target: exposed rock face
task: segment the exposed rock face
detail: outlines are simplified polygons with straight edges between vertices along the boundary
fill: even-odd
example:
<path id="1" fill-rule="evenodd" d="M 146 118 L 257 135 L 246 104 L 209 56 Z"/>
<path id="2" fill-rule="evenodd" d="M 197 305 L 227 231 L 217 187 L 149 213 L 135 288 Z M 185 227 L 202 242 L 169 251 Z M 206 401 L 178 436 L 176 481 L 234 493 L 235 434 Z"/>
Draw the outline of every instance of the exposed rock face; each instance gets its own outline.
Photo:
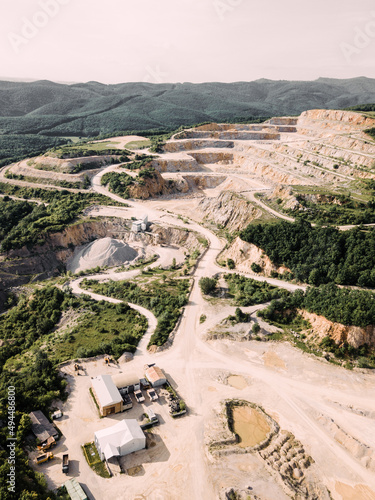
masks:
<path id="1" fill-rule="evenodd" d="M 334 340 L 337 345 L 346 342 L 356 348 L 360 347 L 362 344 L 367 344 L 375 348 L 375 326 L 371 325 L 364 328 L 353 326 L 348 326 L 330 321 L 324 317 L 303 310 L 299 311 L 303 318 L 309 321 L 311 325 L 314 334 L 320 339 L 328 336 Z"/>
<path id="2" fill-rule="evenodd" d="M 145 200 L 158 196 L 175 193 L 186 193 L 189 189 L 188 182 L 183 177 L 173 180 L 164 179 L 157 170 L 154 171 L 151 177 L 144 177 L 142 181 L 130 186 L 129 187 L 129 192 L 130 198 L 135 198 L 141 200 Z"/>
<path id="3" fill-rule="evenodd" d="M 58 233 L 49 234 L 44 246 L 36 246 L 31 249 L 23 248 L 11 251 L 5 256 L 1 257 L 0 289 L 5 290 L 10 287 L 28 283 L 32 280 L 45 279 L 56 275 L 63 270 L 67 261 L 74 254 L 74 248 L 101 238 L 110 237 L 120 239 L 129 243 L 141 241 L 147 245 L 164 244 L 169 244 L 183 247 L 189 250 L 197 248 L 203 249 L 194 232 L 172 227 L 163 228 L 159 226 L 152 226 L 152 234 L 147 233 L 134 233 L 126 230 L 127 226 L 123 219 L 108 218 L 103 220 L 87 222 L 73 225 Z"/>
<path id="4" fill-rule="evenodd" d="M 85 172 L 77 174 L 67 174 L 51 171 L 41 170 L 28 166 L 25 161 L 14 165 L 9 169 L 10 173 L 17 175 L 21 175 L 27 177 L 32 177 L 40 179 L 46 179 L 52 182 L 55 181 L 64 181 L 73 183 L 82 182 L 85 176 Z"/>
<path id="5" fill-rule="evenodd" d="M 278 127 L 270 124 L 215 124 L 202 125 L 192 130 L 187 130 L 182 132 L 175 137 L 178 139 L 187 139 L 191 138 L 198 139 L 235 140 L 275 140 L 280 138 Z"/>
<path id="6" fill-rule="evenodd" d="M 171 158 L 165 159 L 161 158 L 153 161 L 152 166 L 159 172 L 181 172 L 200 171 L 201 167 L 193 157 L 187 155 L 183 158 Z"/>
<path id="7" fill-rule="evenodd" d="M 182 178 L 194 189 L 195 188 L 202 189 L 200 190 L 215 188 L 221 184 L 226 180 L 226 176 L 214 175 L 190 175 Z"/>
<path id="8" fill-rule="evenodd" d="M 299 208 L 300 204 L 294 195 L 293 191 L 290 187 L 281 185 L 277 185 L 269 198 L 273 200 L 278 200 L 279 199 L 283 201 L 283 209 L 289 209 L 293 210 Z"/>
<path id="9" fill-rule="evenodd" d="M 33 166 L 38 169 L 39 168 L 43 168 L 64 173 L 71 173 L 72 168 L 80 164 L 84 165 L 87 164 L 95 164 L 99 168 L 104 165 L 109 164 L 113 159 L 117 158 L 116 156 L 105 155 L 101 156 L 89 156 L 74 158 L 68 158 L 62 159 L 49 156 L 43 156 L 37 157 L 33 159 Z"/>
<path id="10" fill-rule="evenodd" d="M 225 260 L 229 258 L 233 259 L 236 265 L 237 270 L 247 272 L 252 272 L 251 267 L 251 263 L 256 263 L 262 268 L 262 272 L 266 275 L 270 275 L 273 270 L 280 274 L 283 274 L 290 271 L 287 267 L 283 266 L 279 267 L 273 264 L 267 255 L 258 247 L 250 243 L 245 242 L 238 237 L 237 237 L 227 249 L 222 252 L 219 259 Z"/>
<path id="11" fill-rule="evenodd" d="M 302 113 L 298 120 L 298 125 L 302 126 L 312 120 L 324 122 L 320 125 L 329 128 L 334 128 L 338 130 L 344 130 L 351 129 L 355 126 L 362 128 L 360 129 L 374 127 L 375 125 L 375 120 L 362 115 L 362 114 L 355 112 L 336 110 L 331 110 L 317 109 L 315 110 L 309 110 Z"/>
<path id="12" fill-rule="evenodd" d="M 110 164 L 112 160 L 117 157 L 108 156 L 93 156 L 70 159 L 62 159 L 46 156 L 42 156 L 22 161 L 11 166 L 9 170 L 10 173 L 27 177 L 34 177 L 51 181 L 64 181 L 73 183 L 78 182 L 83 182 L 86 175 L 92 176 L 97 170 L 91 168 L 94 164 L 98 170 L 102 166 Z M 90 164 L 90 170 L 83 171 L 76 174 L 71 173 L 74 167 L 80 164 Z"/>
<path id="13" fill-rule="evenodd" d="M 214 151 L 204 152 L 191 152 L 190 155 L 196 160 L 198 164 L 219 164 L 224 165 L 233 163 L 234 159 L 234 154 L 223 151 L 221 152 Z"/>
<path id="14" fill-rule="evenodd" d="M 226 228 L 230 231 L 235 231 L 244 228 L 254 219 L 261 217 L 262 211 L 247 200 L 232 192 L 222 192 L 218 197 L 202 199 L 198 205 L 198 209 L 202 214 L 206 220 L 214 221 L 216 224 Z"/>

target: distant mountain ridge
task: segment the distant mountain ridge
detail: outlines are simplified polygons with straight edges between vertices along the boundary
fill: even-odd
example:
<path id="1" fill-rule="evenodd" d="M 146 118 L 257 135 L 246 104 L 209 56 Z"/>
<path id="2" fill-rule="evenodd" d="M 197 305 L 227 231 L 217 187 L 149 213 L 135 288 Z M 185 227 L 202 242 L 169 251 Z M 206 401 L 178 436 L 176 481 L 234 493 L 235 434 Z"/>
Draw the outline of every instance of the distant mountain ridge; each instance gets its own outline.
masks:
<path id="1" fill-rule="evenodd" d="M 323 78 L 313 81 L 276 81 L 263 79 L 251 82 L 221 83 L 216 82 L 197 84 L 189 83 L 173 84 L 129 83 L 110 85 L 93 82 L 73 84 L 61 84 L 48 81 L 24 82 L 0 81 L 0 133 L 10 134 L 21 133 L 62 136 L 67 135 L 90 136 L 124 130 L 168 129 L 206 121 L 215 121 L 300 114 L 304 110 L 317 108 L 338 109 L 365 103 L 375 102 L 375 79 L 360 77 L 346 80 Z"/>

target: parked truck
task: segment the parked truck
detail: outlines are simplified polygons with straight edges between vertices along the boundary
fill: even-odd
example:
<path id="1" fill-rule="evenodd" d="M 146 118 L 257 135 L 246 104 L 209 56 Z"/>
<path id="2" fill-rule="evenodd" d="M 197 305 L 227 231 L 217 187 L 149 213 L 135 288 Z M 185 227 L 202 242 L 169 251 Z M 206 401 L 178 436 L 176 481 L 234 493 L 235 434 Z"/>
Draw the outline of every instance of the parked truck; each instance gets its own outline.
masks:
<path id="1" fill-rule="evenodd" d="M 135 392 L 134 390 L 134 395 L 138 403 L 144 402 L 145 400 L 145 399 L 141 391 L 142 390 L 136 390 Z"/>
<path id="2" fill-rule="evenodd" d="M 53 453 L 49 452 L 38 455 L 35 459 L 35 463 L 38 464 L 38 465 L 48 461 L 54 458 L 54 457 Z"/>
<path id="3" fill-rule="evenodd" d="M 66 474 L 69 470 L 69 456 L 68 454 L 64 454 L 62 458 L 62 472 Z"/>

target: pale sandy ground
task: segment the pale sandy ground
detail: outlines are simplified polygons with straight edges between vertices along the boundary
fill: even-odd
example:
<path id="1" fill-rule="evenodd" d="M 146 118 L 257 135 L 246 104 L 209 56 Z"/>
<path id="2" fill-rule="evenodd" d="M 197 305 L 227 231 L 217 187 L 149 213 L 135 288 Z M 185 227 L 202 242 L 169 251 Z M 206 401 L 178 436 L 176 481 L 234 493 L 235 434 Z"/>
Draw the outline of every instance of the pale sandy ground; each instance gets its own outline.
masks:
<path id="1" fill-rule="evenodd" d="M 219 272 L 214 259 L 224 244 L 209 231 L 192 222 L 189 228 L 199 230 L 210 240 L 210 247 L 202 259 L 195 274 L 195 284 L 173 345 L 169 350 L 156 354 L 140 353 L 130 363 L 107 367 L 100 361 L 84 363 L 87 376 L 73 376 L 71 366 L 63 369 L 69 373 L 71 395 L 63 408 L 65 419 L 58 424 L 64 435 L 55 452 L 61 457 L 61 451 L 68 450 L 72 461 L 72 473 L 90 492 L 90 498 L 133 499 L 139 500 L 216 499 L 225 488 L 233 486 L 253 488 L 252 492 L 264 499 L 282 499 L 287 498 L 281 487 L 269 474 L 254 455 L 231 456 L 213 461 L 204 445 L 204 435 L 209 432 L 217 417 L 214 411 L 223 399 L 237 397 L 259 404 L 280 423 L 281 428 L 293 432 L 316 462 L 314 466 L 322 482 L 328 486 L 335 500 L 368 500 L 375 497 L 375 475 L 339 445 L 317 419 L 317 412 L 333 418 L 346 431 L 375 448 L 374 420 L 353 413 L 346 407 L 351 406 L 375 412 L 375 377 L 370 371 L 348 371 L 311 357 L 285 343 L 235 342 L 222 340 L 207 342 L 203 340 L 208 330 L 228 315 L 234 313 L 234 307 L 223 307 L 221 302 L 213 305 L 203 300 L 197 284 L 199 277 Z M 143 364 L 155 361 L 166 373 L 189 407 L 188 415 L 176 421 L 172 420 L 163 401 L 153 404 L 154 410 L 161 418 L 162 424 L 154 431 L 161 438 L 155 449 L 133 455 L 131 465 L 143 464 L 141 475 L 133 477 L 122 475 L 105 480 L 95 475 L 87 465 L 79 445 L 92 440 L 94 430 L 109 426 L 120 419 L 136 415 L 141 411 L 138 405 L 129 413 L 99 420 L 88 392 L 90 377 L 102 373 L 117 373 L 121 370 L 142 374 Z M 97 209 L 96 215 L 109 213 L 127 217 L 143 213 L 146 206 L 151 220 L 166 222 L 185 227 L 184 223 L 165 212 L 150 208 L 150 204 L 130 202 L 131 207 L 125 209 Z M 57 486 L 63 482 L 61 463 L 57 461 L 42 467 L 50 486 Z M 242 375 L 249 385 L 239 390 L 225 382 L 225 377 L 232 374 Z M 198 318 L 204 313 L 208 320 L 201 325 Z"/>
<path id="2" fill-rule="evenodd" d="M 71 395 L 63 406 L 64 419 L 58 423 L 64 436 L 56 448 L 57 457 L 68 449 L 72 463 L 71 472 L 89 493 L 89 497 L 98 499 L 171 500 L 179 499 L 214 500 L 228 487 L 253 488 L 251 492 L 264 500 L 283 500 L 289 498 L 255 455 L 231 455 L 216 461 L 208 453 L 203 441 L 217 421 L 216 411 L 225 398 L 240 398 L 260 404 L 279 424 L 281 428 L 292 432 L 315 461 L 314 468 L 319 478 L 330 490 L 334 500 L 375 500 L 375 475 L 340 445 L 318 419 L 319 414 L 329 416 L 349 434 L 375 449 L 375 420 L 350 411 L 350 405 L 364 411 L 375 412 L 375 375 L 369 371 L 361 370 L 348 371 L 307 355 L 285 343 L 237 342 L 225 340 L 206 342 L 206 333 L 236 309 L 219 303 L 213 305 L 202 298 L 198 285 L 199 278 L 222 271 L 214 261 L 225 243 L 207 229 L 197 224 L 202 221 L 196 211 L 199 197 L 138 202 L 127 200 L 128 208 L 103 207 L 90 209 L 88 213 L 95 216 L 141 217 L 146 211 L 150 220 L 165 225 L 173 225 L 198 231 L 210 241 L 210 247 L 203 257 L 194 275 L 194 286 L 173 345 L 169 350 L 151 355 L 144 349 L 155 325 L 155 318 L 145 312 L 151 325 L 133 361 L 125 364 L 106 366 L 101 360 L 84 363 L 86 376 L 74 376 L 71 365 L 63 369 L 68 375 Z M 140 475 L 133 477 L 122 475 L 105 480 L 95 475 L 85 462 L 80 447 L 85 442 L 92 441 L 94 431 L 106 427 L 123 418 L 136 417 L 142 412 L 141 405 L 136 405 L 130 413 L 100 419 L 88 392 L 91 376 L 122 371 L 143 374 L 143 364 L 154 361 L 166 372 L 172 383 L 186 402 L 189 409 L 188 415 L 176 421 L 169 416 L 165 402 L 153 403 L 153 410 L 160 416 L 161 424 L 154 432 L 159 438 L 157 446 L 128 458 L 130 466 L 143 465 Z M 223 188 L 234 189 L 255 201 L 253 192 L 272 187 L 266 180 L 236 171 L 235 166 L 203 166 L 201 172 L 228 173 L 229 179 L 218 188 L 203 191 L 203 195 L 217 195 Z M 61 470 L 61 462 L 57 460 L 39 468 L 46 474 L 50 487 L 58 486 L 66 479 Z M 93 189 L 118 201 L 124 201 L 99 184 L 101 176 L 117 166 L 110 166 L 92 179 Z M 247 384 L 227 384 L 226 377 L 235 374 L 240 375 Z M 270 283 L 292 290 L 298 286 L 267 278 Z M 173 259 L 173 253 L 168 251 L 160 257 L 165 265 Z M 168 211 L 190 217 L 188 225 Z M 284 139 L 290 142 L 307 139 L 293 134 Z M 172 153 L 170 159 L 186 158 L 186 153 Z M 75 293 L 81 293 L 78 280 L 71 284 Z M 121 138 L 120 147 L 137 137 Z M 208 318 L 203 324 L 198 321 L 202 313 Z M 97 279 L 109 279 L 111 271 Z M 259 306 L 248 309 L 253 313 Z M 107 139 L 119 142 L 119 138 Z"/>

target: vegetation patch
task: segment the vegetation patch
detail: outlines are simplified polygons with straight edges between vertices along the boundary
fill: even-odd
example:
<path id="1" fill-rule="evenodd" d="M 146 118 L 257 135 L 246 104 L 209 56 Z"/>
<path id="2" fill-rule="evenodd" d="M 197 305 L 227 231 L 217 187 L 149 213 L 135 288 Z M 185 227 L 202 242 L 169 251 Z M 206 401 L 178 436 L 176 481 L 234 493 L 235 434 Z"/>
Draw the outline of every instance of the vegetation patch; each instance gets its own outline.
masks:
<path id="1" fill-rule="evenodd" d="M 348 231 L 340 231 L 334 228 L 320 227 L 313 228 L 308 222 L 300 221 L 293 223 L 283 221 L 270 225 L 248 226 L 240 235 L 242 240 L 254 244 L 262 249 L 277 266 L 284 265 L 288 267 L 299 281 L 317 285 L 332 282 L 339 284 L 375 287 L 375 231 L 369 228 L 365 230 L 358 228 Z"/>
<path id="2" fill-rule="evenodd" d="M 125 352 L 135 352 L 138 344 L 148 327 L 147 319 L 137 311 L 129 307 L 126 303 L 113 304 L 103 301 L 99 302 L 91 301 L 85 304 L 86 311 L 76 326 L 59 339 L 55 340 L 51 349 L 54 362 L 61 362 L 75 358 L 84 358 L 102 354 L 111 354 L 117 359 Z"/>
<path id="3" fill-rule="evenodd" d="M 55 498 L 52 493 L 47 492 L 47 484 L 43 475 L 35 471 L 29 466 L 27 456 L 24 450 L 26 434 L 30 431 L 27 422 L 29 412 L 38 409 L 48 415 L 50 406 L 54 399 L 65 399 L 66 381 L 60 376 L 45 352 L 39 349 L 32 350 L 37 340 L 49 334 L 57 323 L 69 297 L 56 288 L 47 288 L 42 290 L 37 290 L 28 298 L 22 297 L 16 306 L 0 317 L 0 338 L 3 342 L 0 352 L 0 418 L 3 422 L 7 421 L 7 407 L 8 387 L 14 386 L 16 397 L 15 427 L 17 431 L 17 440 L 15 444 L 16 464 L 16 491 L 14 495 L 8 492 L 7 475 L 10 471 L 8 460 L 7 444 L 8 430 L 6 426 L 2 426 L 0 430 L 0 465 L 2 473 L 0 475 L 0 497 L 15 500 L 21 498 L 36 498 L 44 500 Z M 24 359 L 15 367 L 11 360 L 24 354 Z"/>
<path id="4" fill-rule="evenodd" d="M 89 466 L 93 469 L 95 473 L 104 478 L 109 478 L 111 477 L 106 466 L 104 462 L 100 460 L 99 454 L 95 445 L 94 442 L 84 444 L 82 447 L 83 452 Z"/>
<path id="5" fill-rule="evenodd" d="M 126 144 L 126 148 L 130 150 L 133 150 L 142 149 L 150 147 L 152 143 L 151 140 L 145 139 L 146 140 L 132 141 Z"/>
<path id="6" fill-rule="evenodd" d="M 289 292 L 287 291 L 271 285 L 265 281 L 257 281 L 250 278 L 247 278 L 237 274 L 227 274 L 224 276 L 229 288 L 229 295 L 233 298 L 235 305 L 244 307 L 267 302 L 274 299 L 288 296 Z"/>
<path id="7" fill-rule="evenodd" d="M 42 135 L 22 134 L 0 134 L 0 167 L 14 163 L 30 157 L 38 156 L 46 151 L 49 147 L 66 144 L 67 140 L 63 138 L 54 137 L 50 137 Z"/>
<path id="8" fill-rule="evenodd" d="M 4 197 L 0 202 L 0 213 L 9 212 L 4 221 L 0 220 L 0 237 L 1 245 L 0 250 L 4 252 L 25 246 L 43 245 L 48 234 L 52 232 L 60 232 L 75 220 L 86 207 L 95 204 L 108 204 L 109 200 L 106 196 L 90 193 L 71 193 L 67 191 L 49 191 L 36 188 L 21 188 L 0 183 L 0 192 L 23 197 L 41 199 L 49 203 L 46 205 L 42 204 L 37 205 L 26 202 L 16 202 Z"/>
<path id="9" fill-rule="evenodd" d="M 318 343 L 313 339 L 310 343 L 304 334 L 298 335 L 298 331 L 305 330 L 310 327 L 309 323 L 301 317 L 298 311 L 303 310 L 325 317 L 327 320 L 345 325 L 363 327 L 375 324 L 375 295 L 371 292 L 360 290 L 351 290 L 340 288 L 331 283 L 317 288 L 310 287 L 305 291 L 299 290 L 280 300 L 272 301 L 269 307 L 257 312 L 258 315 L 274 325 L 289 329 L 292 334 L 291 338 L 298 347 L 321 356 L 323 352 L 332 352 L 339 360 L 356 361 L 358 366 L 371 368 L 375 367 L 375 351 L 366 344 L 356 348 L 345 342 L 337 344 L 329 336 Z"/>
<path id="10" fill-rule="evenodd" d="M 48 156 L 59 158 L 59 159 L 76 158 L 92 156 L 107 156 L 111 155 L 120 156 L 125 152 L 121 149 L 115 148 L 110 147 L 117 143 L 106 141 L 104 142 L 91 142 L 89 143 L 85 142 L 77 143 L 72 145 L 70 144 L 50 149 L 46 154 Z"/>
<path id="11" fill-rule="evenodd" d="M 103 175 L 101 179 L 101 184 L 108 187 L 110 191 L 126 199 L 130 197 L 130 186 L 145 186 L 145 179 L 157 180 L 158 174 L 155 169 L 151 167 L 147 167 L 140 170 L 137 176 L 133 177 L 128 174 L 124 172 L 120 173 L 116 172 L 109 172 Z"/>
<path id="12" fill-rule="evenodd" d="M 293 216 L 299 217 L 310 222 L 321 224 L 347 225 L 354 224 L 352 225 L 375 223 L 375 198 L 372 191 L 371 199 L 367 202 L 356 200 L 348 194 L 331 194 L 324 196 L 325 199 L 330 198 L 330 201 L 320 202 L 311 201 L 309 197 L 302 194 L 297 194 L 296 198 L 302 207 L 298 210 L 287 210 L 286 212 Z"/>
<path id="13" fill-rule="evenodd" d="M 99 283 L 94 280 L 83 280 L 83 286 L 90 288 L 96 293 L 127 301 L 144 307 L 152 311 L 158 319 L 158 323 L 155 332 L 151 337 L 149 345 L 153 345 L 162 346 L 168 339 L 169 335 L 173 330 L 180 316 L 182 307 L 187 304 L 187 299 L 190 287 L 190 281 L 187 279 L 170 280 L 163 282 L 158 280 L 154 280 L 142 285 L 128 281 L 110 281 L 106 283 Z"/>

